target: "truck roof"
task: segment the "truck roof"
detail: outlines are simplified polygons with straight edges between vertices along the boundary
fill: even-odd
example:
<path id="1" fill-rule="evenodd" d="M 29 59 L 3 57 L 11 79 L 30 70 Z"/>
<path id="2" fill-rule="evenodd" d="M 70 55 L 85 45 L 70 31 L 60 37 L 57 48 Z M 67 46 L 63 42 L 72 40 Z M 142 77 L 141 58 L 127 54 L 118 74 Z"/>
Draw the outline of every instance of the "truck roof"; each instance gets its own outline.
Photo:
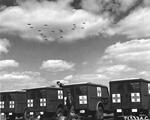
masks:
<path id="1" fill-rule="evenodd" d="M 31 90 L 40 90 L 47 89 L 45 90 L 52 89 L 62 89 L 58 87 L 41 87 L 39 88 L 33 88 L 25 89 L 26 91 Z"/>
<path id="2" fill-rule="evenodd" d="M 148 80 L 146 80 L 142 78 L 128 78 L 124 79 L 120 79 L 112 81 L 110 81 L 110 83 L 119 82 L 145 82 L 150 83 L 150 81 Z"/>
<path id="3" fill-rule="evenodd" d="M 67 86 L 71 86 L 82 85 L 95 86 L 107 87 L 107 86 L 100 84 L 93 83 L 89 82 L 81 82 L 79 83 L 73 83 L 65 84 L 64 87 Z"/>
<path id="4" fill-rule="evenodd" d="M 25 91 L 23 90 L 19 91 L 15 90 L 10 90 L 12 91 L 4 91 L 0 92 L 0 94 L 7 93 L 25 93 Z"/>

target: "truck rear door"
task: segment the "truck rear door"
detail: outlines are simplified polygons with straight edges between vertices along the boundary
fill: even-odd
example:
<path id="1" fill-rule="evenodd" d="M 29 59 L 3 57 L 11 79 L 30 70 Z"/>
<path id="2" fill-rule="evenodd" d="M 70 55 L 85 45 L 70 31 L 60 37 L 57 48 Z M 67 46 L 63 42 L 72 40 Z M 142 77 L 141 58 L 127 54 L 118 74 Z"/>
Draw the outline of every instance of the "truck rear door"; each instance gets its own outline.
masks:
<path id="1" fill-rule="evenodd" d="M 72 86 L 68 86 L 64 88 L 65 93 L 64 100 L 65 102 L 67 98 L 67 94 L 70 93 L 71 93 L 72 97 L 73 97 L 73 101 L 75 109 L 81 109 L 87 107 L 88 98 L 86 97 L 88 97 L 87 94 L 87 86 L 81 85 L 76 85 Z M 66 102 L 65 103 L 66 105 Z"/>
<path id="2" fill-rule="evenodd" d="M 122 81 L 118 82 L 112 83 L 112 93 L 120 94 L 120 99 L 121 97 L 120 103 L 116 104 L 114 104 L 112 105 L 118 108 L 119 107 L 125 109 L 129 109 L 134 107 L 138 107 L 136 106 L 140 105 L 141 100 L 140 95 L 140 82 L 131 82 L 133 81 L 121 82 Z M 119 96 L 115 95 L 117 96 L 114 96 L 114 100 L 117 99 L 115 100 L 119 99 Z"/>
<path id="3" fill-rule="evenodd" d="M 75 99 L 76 102 L 75 105 L 77 109 L 83 109 L 87 108 L 88 100 L 88 95 L 87 91 L 88 93 L 87 88 L 88 90 L 87 86 L 83 85 L 79 85 L 81 86 L 75 86 L 74 91 L 76 92 L 74 92 L 76 96 Z"/>
<path id="4" fill-rule="evenodd" d="M 122 104 L 121 102 L 121 104 L 123 109 L 127 109 L 131 107 L 131 96 L 130 83 L 121 83 L 119 87 L 118 85 L 121 95 Z"/>

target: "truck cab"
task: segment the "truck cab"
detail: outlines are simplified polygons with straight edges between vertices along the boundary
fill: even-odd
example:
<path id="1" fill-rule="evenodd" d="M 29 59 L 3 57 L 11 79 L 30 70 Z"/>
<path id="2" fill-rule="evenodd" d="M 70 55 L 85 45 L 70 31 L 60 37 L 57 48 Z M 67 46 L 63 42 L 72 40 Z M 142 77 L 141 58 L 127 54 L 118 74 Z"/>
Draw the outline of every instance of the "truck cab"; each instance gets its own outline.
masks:
<path id="1" fill-rule="evenodd" d="M 119 117 L 123 117 L 127 118 L 128 116 L 133 115 L 139 117 L 142 115 L 149 116 L 150 112 L 150 81 L 139 78 L 133 78 L 129 79 L 125 79 L 121 80 L 113 81 L 110 82 L 110 88 L 111 102 L 111 106 L 114 111 L 115 115 L 115 116 Z"/>

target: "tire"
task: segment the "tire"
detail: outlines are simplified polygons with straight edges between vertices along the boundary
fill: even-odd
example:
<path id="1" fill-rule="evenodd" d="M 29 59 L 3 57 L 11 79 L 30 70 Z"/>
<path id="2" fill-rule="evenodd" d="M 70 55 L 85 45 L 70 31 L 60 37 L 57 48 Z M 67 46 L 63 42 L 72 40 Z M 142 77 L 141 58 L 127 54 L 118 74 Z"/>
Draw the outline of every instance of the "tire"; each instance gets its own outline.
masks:
<path id="1" fill-rule="evenodd" d="M 24 120 L 28 120 L 29 118 L 29 113 L 27 108 L 25 108 L 24 113 Z"/>
<path id="2" fill-rule="evenodd" d="M 148 116 L 150 119 L 150 110 L 148 110 Z"/>
<path id="3" fill-rule="evenodd" d="M 62 107 L 58 107 L 56 111 L 56 117 L 64 116 L 64 109 Z"/>
<path id="4" fill-rule="evenodd" d="M 96 111 L 96 120 L 103 120 L 104 118 L 104 110 L 102 106 L 100 105 L 99 105 Z"/>

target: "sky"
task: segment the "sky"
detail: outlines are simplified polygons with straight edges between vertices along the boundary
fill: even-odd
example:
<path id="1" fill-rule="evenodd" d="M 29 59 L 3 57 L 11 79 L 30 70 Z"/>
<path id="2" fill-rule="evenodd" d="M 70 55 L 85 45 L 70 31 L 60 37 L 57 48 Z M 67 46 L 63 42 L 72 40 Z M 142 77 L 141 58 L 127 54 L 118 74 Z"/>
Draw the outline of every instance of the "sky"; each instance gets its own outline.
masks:
<path id="1" fill-rule="evenodd" d="M 17 6 L 5 7 L 7 6 L 1 6 L 0 11 L 0 91 L 17 90 L 39 87 L 56 85 L 57 80 L 65 84 L 83 82 L 92 82 L 109 86 L 109 81 L 133 78 L 142 78 L 150 80 L 150 20 L 150 0 L 72 0 L 59 0 L 55 1 L 39 0 L 19 0 Z"/>

